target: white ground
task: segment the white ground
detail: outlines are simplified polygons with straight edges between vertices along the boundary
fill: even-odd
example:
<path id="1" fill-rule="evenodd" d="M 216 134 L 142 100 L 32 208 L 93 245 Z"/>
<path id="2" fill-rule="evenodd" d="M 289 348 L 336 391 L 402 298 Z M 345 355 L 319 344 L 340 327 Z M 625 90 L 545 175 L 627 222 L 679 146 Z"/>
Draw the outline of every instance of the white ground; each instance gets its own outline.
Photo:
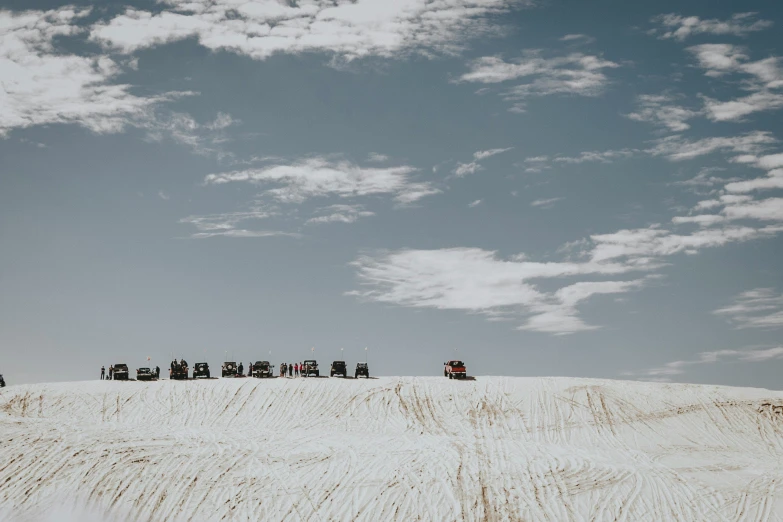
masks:
<path id="1" fill-rule="evenodd" d="M 375 380 L 307 379 L 243 379 L 188 382 L 83 382 L 5 387 L 0 393 L 0 520 L 88 520 L 123 520 L 156 521 L 181 520 L 441 521 L 466 520 L 750 521 L 783 520 L 783 392 L 755 389 L 560 378 L 481 378 L 464 382 L 438 378 L 384 378 Z"/>

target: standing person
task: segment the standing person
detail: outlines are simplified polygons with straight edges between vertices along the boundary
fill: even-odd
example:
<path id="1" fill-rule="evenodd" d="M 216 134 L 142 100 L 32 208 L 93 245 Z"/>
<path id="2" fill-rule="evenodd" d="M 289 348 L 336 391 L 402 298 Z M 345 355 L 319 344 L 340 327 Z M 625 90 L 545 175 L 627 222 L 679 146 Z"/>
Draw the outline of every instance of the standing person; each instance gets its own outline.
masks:
<path id="1" fill-rule="evenodd" d="M 159 366 L 156 366 L 155 371 L 156 375 L 156 379 L 159 379 L 160 377 L 160 370 Z"/>
<path id="2" fill-rule="evenodd" d="M 244 377 L 244 371 L 243 364 L 240 362 L 237 369 L 238 373 L 238 376 L 242 377 L 243 375 Z"/>
<path id="3" fill-rule="evenodd" d="M 288 365 L 289 377 L 292 377 L 293 375 L 294 365 L 290 363 Z"/>
<path id="4" fill-rule="evenodd" d="M 113 380 L 113 374 L 114 370 L 113 366 L 110 366 L 108 372 L 108 380 Z"/>
<path id="5" fill-rule="evenodd" d="M 100 380 L 104 380 L 105 378 L 105 368 L 103 365 L 101 368 L 101 373 Z"/>
<path id="6" fill-rule="evenodd" d="M 250 362 L 248 364 L 248 377 L 252 377 L 253 364 L 254 363 Z"/>

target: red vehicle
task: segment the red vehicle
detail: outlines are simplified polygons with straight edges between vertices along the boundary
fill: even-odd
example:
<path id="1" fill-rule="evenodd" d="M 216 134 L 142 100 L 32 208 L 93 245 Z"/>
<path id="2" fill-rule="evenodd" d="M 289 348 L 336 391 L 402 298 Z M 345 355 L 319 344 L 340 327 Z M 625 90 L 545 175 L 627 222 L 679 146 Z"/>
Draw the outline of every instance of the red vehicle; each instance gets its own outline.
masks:
<path id="1" fill-rule="evenodd" d="M 444 375 L 450 379 L 459 378 L 465 379 L 467 376 L 466 368 L 463 362 L 458 360 L 452 360 L 444 363 Z"/>

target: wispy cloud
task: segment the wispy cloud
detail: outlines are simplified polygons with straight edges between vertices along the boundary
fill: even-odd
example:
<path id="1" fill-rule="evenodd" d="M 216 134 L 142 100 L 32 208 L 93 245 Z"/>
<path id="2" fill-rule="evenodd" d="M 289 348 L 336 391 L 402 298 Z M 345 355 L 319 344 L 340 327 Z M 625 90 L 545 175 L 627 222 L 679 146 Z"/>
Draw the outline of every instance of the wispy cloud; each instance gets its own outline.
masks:
<path id="1" fill-rule="evenodd" d="M 487 56 L 479 58 L 468 63 L 470 71 L 462 75 L 458 81 L 492 84 L 523 79 L 527 79 L 526 83 L 520 83 L 504 91 L 504 98 L 514 102 L 513 111 L 520 112 L 524 111 L 524 101 L 531 97 L 561 94 L 587 96 L 596 96 L 602 93 L 609 80 L 602 70 L 620 67 L 617 63 L 604 59 L 598 56 L 579 53 L 573 53 L 563 56 L 546 57 L 542 50 L 526 50 L 521 58 L 506 62 L 501 56 Z"/>
<path id="2" fill-rule="evenodd" d="M 163 191 L 162 190 L 158 192 L 158 197 L 163 200 L 168 201 L 170 198 L 170 196 Z"/>
<path id="3" fill-rule="evenodd" d="M 643 286 L 645 278 L 622 281 L 596 281 L 567 284 L 553 292 L 545 292 L 536 287 L 535 280 L 554 279 L 588 274 L 597 275 L 621 274 L 634 269 L 624 265 L 612 263 L 530 262 L 519 256 L 506 260 L 497 258 L 497 253 L 474 248 L 453 248 L 436 250 L 402 250 L 375 256 L 362 256 L 354 262 L 360 280 L 367 289 L 351 293 L 364 299 L 406 306 L 461 310 L 484 314 L 491 319 L 520 317 L 525 319 L 518 328 L 561 335 L 598 328 L 583 321 L 578 317 L 578 305 L 593 296 L 628 292 Z"/>
<path id="4" fill-rule="evenodd" d="M 206 48 L 237 53 L 257 59 L 264 59 L 277 53 L 330 52 L 346 60 L 370 56 L 395 57 L 411 53 L 458 53 L 463 47 L 467 39 L 491 31 L 493 18 L 511 8 L 527 4 L 525 0 L 445 0 L 437 2 L 414 0 L 403 2 L 373 1 L 337 3 L 325 0 L 302 2 L 279 2 L 275 0 L 241 3 L 230 0 L 166 0 L 163 11 L 153 12 L 129 8 L 121 15 L 92 27 L 91 39 L 114 50 L 127 53 L 184 39 L 193 38 Z"/>
<path id="5" fill-rule="evenodd" d="M 534 201 L 529 204 L 534 207 L 547 208 L 551 208 L 556 202 L 561 201 L 565 199 L 564 197 L 554 197 L 556 198 L 543 199 L 539 199 Z"/>
<path id="6" fill-rule="evenodd" d="M 368 156 L 367 161 L 371 162 L 380 163 L 386 162 L 390 160 L 389 156 L 382 154 L 374 152 L 370 152 Z"/>
<path id="7" fill-rule="evenodd" d="M 468 204 L 468 207 L 473 208 L 481 204 L 482 204 L 483 201 L 480 199 L 478 199 Z"/>
<path id="8" fill-rule="evenodd" d="M 682 107 L 676 104 L 676 100 L 673 96 L 664 94 L 659 95 L 640 95 L 637 99 L 637 103 L 638 107 L 636 111 L 625 115 L 630 119 L 637 121 L 646 122 L 659 126 L 664 127 L 672 131 L 679 132 L 689 129 L 690 125 L 686 122 L 702 113 L 701 112 Z"/>
<path id="9" fill-rule="evenodd" d="M 672 377 L 686 373 L 687 369 L 696 365 L 715 364 L 721 362 L 745 362 L 749 363 L 762 362 L 783 358 L 783 346 L 763 349 L 709 351 L 698 353 L 696 359 L 672 361 L 661 366 L 639 371 L 632 371 L 622 372 L 626 376 L 636 377 L 645 380 L 653 380 L 663 382 L 671 381 Z"/>
<path id="10" fill-rule="evenodd" d="M 167 139 L 188 147 L 195 153 L 200 155 L 224 157 L 230 155 L 221 148 L 221 144 L 229 140 L 226 130 L 240 122 L 227 113 L 219 112 L 213 121 L 202 123 L 197 122 L 193 117 L 184 113 L 156 110 L 158 111 L 147 111 L 144 116 L 134 121 L 133 125 L 146 131 L 147 141 L 162 142 Z"/>
<path id="11" fill-rule="evenodd" d="M 286 164 L 271 165 L 265 167 L 206 175 L 205 183 L 209 185 L 217 185 L 235 182 L 246 182 L 265 187 L 274 186 L 276 188 L 266 188 L 264 193 L 282 202 L 299 203 L 311 198 L 330 196 L 350 197 L 385 194 L 393 195 L 399 203 L 411 203 L 429 195 L 437 193 L 438 189 L 425 182 L 413 182 L 410 176 L 416 169 L 409 166 L 383 167 L 362 167 L 347 160 L 318 157 L 313 157 Z"/>
<path id="12" fill-rule="evenodd" d="M 473 155 L 473 161 L 466 163 L 458 163 L 452 172 L 456 177 L 463 177 L 484 169 L 483 168 L 479 161 L 513 149 L 510 147 L 508 148 L 499 148 L 476 151 Z"/>
<path id="13" fill-rule="evenodd" d="M 217 232 L 202 232 L 193 234 L 189 237 L 196 239 L 204 239 L 214 237 L 247 238 L 280 237 L 301 237 L 301 234 L 281 231 L 251 230 L 240 229 L 233 229 Z"/>
<path id="14" fill-rule="evenodd" d="M 306 220 L 306 224 L 312 225 L 316 224 L 337 223 L 353 223 L 362 217 L 368 217 L 376 214 L 370 211 L 365 210 L 363 205 L 354 205 L 336 204 L 318 209 L 317 213 L 322 214 Z"/>
<path id="15" fill-rule="evenodd" d="M 739 329 L 754 328 L 783 328 L 783 295 L 777 294 L 770 288 L 757 288 L 739 294 L 732 305 L 714 310 L 715 314 L 725 317 Z"/>
<path id="16" fill-rule="evenodd" d="M 652 19 L 653 23 L 660 24 L 660 28 L 652 29 L 651 33 L 662 39 L 674 39 L 682 41 L 692 36 L 701 34 L 745 36 L 752 32 L 764 30 L 772 26 L 773 22 L 768 20 L 758 19 L 755 12 L 736 13 L 728 20 L 712 19 L 705 19 L 695 16 L 683 16 L 676 14 L 666 14 L 657 16 Z"/>

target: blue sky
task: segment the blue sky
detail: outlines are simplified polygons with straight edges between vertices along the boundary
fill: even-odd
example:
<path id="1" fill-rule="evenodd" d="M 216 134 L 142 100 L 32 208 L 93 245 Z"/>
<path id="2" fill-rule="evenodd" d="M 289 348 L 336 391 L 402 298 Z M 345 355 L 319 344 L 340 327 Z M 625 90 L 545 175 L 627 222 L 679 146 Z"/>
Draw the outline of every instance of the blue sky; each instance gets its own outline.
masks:
<path id="1" fill-rule="evenodd" d="M 783 358 L 783 275 L 780 268 L 783 225 L 783 51 L 779 37 L 783 8 L 770 2 L 603 3 L 485 0 L 325 1 L 168 0 L 133 4 L 6 2 L 0 22 L 0 369 L 10 382 L 92 378 L 103 363 L 166 364 L 172 355 L 218 364 L 224 357 L 294 362 L 312 353 L 323 362 L 343 356 L 351 364 L 368 356 L 375 374 L 437 375 L 448 357 L 464 358 L 473 374 L 563 375 L 777 387 Z"/>

